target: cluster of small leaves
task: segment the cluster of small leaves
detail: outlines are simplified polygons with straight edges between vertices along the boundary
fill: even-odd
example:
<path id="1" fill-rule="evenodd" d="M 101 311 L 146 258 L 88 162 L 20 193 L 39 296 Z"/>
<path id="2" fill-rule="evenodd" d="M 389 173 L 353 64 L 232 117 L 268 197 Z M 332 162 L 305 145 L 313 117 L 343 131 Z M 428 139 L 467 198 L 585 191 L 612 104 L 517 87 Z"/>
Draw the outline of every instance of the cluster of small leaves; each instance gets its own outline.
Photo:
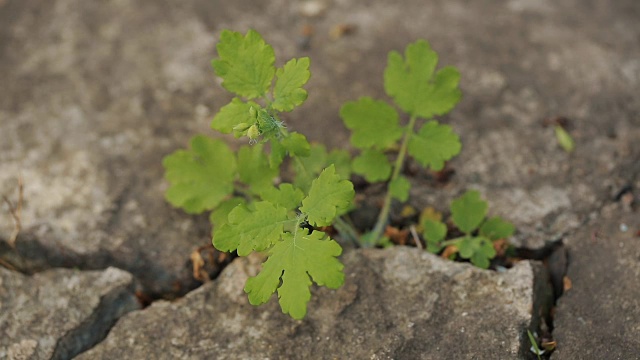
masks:
<path id="1" fill-rule="evenodd" d="M 309 299 L 311 281 L 332 288 L 338 288 L 344 281 L 343 266 L 337 258 L 342 250 L 339 244 L 320 231 L 308 231 L 302 224 L 320 227 L 330 225 L 335 217 L 347 211 L 352 206 L 354 194 L 353 185 L 347 179 L 350 175 L 349 154 L 345 152 L 328 152 L 322 147 L 311 147 L 304 135 L 288 131 L 278 113 L 291 111 L 306 100 L 308 92 L 303 88 L 310 76 L 308 58 L 292 59 L 276 70 L 274 51 L 256 31 L 249 30 L 246 35 L 231 31 L 223 31 L 217 46 L 218 58 L 212 61 L 213 69 L 222 80 L 222 87 L 237 95 L 215 115 L 210 127 L 224 134 L 232 134 L 238 138 L 246 137 L 249 141 L 234 153 L 224 141 L 199 135 L 190 140 L 190 149 L 177 151 L 164 158 L 165 177 L 171 184 L 165 195 L 171 204 L 190 213 L 210 212 L 210 220 L 214 227 L 213 245 L 221 251 L 237 251 L 238 255 L 245 256 L 253 252 L 265 252 L 268 256 L 260 273 L 246 282 L 245 289 L 252 304 L 263 304 L 277 291 L 282 310 L 297 319 L 304 317 Z M 274 187 L 274 181 L 280 174 L 280 167 L 287 155 L 295 159 L 299 167 L 295 183 L 281 183 L 279 187 Z M 327 163 L 336 163 L 326 168 Z"/>
<path id="2" fill-rule="evenodd" d="M 487 202 L 481 199 L 479 191 L 468 191 L 452 202 L 450 206 L 452 222 L 464 235 L 458 238 L 447 240 L 447 225 L 439 220 L 435 219 L 426 219 L 422 222 L 423 236 L 427 244 L 427 250 L 434 253 L 439 253 L 446 244 L 455 246 L 460 257 L 464 259 L 468 259 L 475 265 L 481 268 L 488 268 L 491 260 L 497 255 L 493 243 L 498 240 L 505 239 L 514 234 L 515 226 L 499 217 L 493 217 L 485 219 L 488 207 Z"/>
<path id="3" fill-rule="evenodd" d="M 387 151 L 398 148 L 398 141 L 403 138 L 409 154 L 421 164 L 434 170 L 441 170 L 445 162 L 459 153 L 461 149 L 459 138 L 448 125 L 442 125 L 431 118 L 436 115 L 444 115 L 452 109 L 460 99 L 461 94 L 458 88 L 459 74 L 455 68 L 447 66 L 435 72 L 438 57 L 426 41 L 420 40 L 407 46 L 404 56 L 393 50 L 388 57 L 388 63 L 384 73 L 384 87 L 386 92 L 394 101 L 396 105 L 413 119 L 420 118 L 429 120 L 415 133 L 413 120 L 406 126 L 401 126 L 397 110 L 387 102 L 366 97 L 344 104 L 339 112 L 347 128 L 352 131 L 351 144 L 362 152 L 353 160 L 353 171 L 363 176 L 368 182 L 391 181 L 389 188 L 392 196 L 401 201 L 407 201 L 410 187 L 408 180 L 402 175 L 392 177 L 394 169 L 387 156 Z"/>
<path id="4" fill-rule="evenodd" d="M 233 208 L 228 215 L 227 222 L 222 224 L 214 233 L 213 243 L 216 248 L 222 251 L 237 251 L 238 255 L 245 256 L 254 251 L 261 252 L 266 250 L 269 256 L 263 265 L 262 271 L 255 277 L 248 279 L 245 288 L 251 304 L 258 305 L 267 302 L 276 289 L 282 310 L 298 320 L 306 315 L 306 307 L 311 295 L 309 288 L 312 280 L 318 285 L 336 289 L 344 283 L 343 265 L 336 258 L 343 252 L 339 244 L 320 231 L 309 231 L 301 226 L 305 221 L 315 226 L 329 226 L 335 217 L 350 206 L 355 193 L 352 184 L 335 173 L 335 168 L 331 166 L 322 171 L 318 178 L 314 180 L 307 195 L 291 184 L 281 184 L 279 188 L 270 188 L 263 193 L 262 200 L 248 205 L 242 203 Z"/>

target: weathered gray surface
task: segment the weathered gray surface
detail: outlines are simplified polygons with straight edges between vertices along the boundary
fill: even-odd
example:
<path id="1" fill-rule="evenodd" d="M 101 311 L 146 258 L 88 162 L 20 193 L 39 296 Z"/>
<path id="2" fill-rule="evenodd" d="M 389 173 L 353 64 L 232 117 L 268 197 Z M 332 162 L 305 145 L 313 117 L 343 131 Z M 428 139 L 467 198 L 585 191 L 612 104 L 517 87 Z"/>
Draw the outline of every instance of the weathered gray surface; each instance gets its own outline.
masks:
<path id="1" fill-rule="evenodd" d="M 0 75 L 3 84 L 0 96 L 0 193 L 17 199 L 16 180 L 21 173 L 25 184 L 25 204 L 22 215 L 24 230 L 17 243 L 17 251 L 11 251 L 1 242 L 8 238 L 13 225 L 3 203 L 0 219 L 0 253 L 15 266 L 29 272 L 59 266 L 92 269 L 116 266 L 132 272 L 152 295 L 181 294 L 195 286 L 187 262 L 192 249 L 210 242 L 210 228 L 205 218 L 195 219 L 171 208 L 163 199 L 164 184 L 161 163 L 162 156 L 184 145 L 194 132 L 206 129 L 215 87 L 209 65 L 215 38 L 201 19 L 192 17 L 199 11 L 179 6 L 168 8 L 156 1 L 112 1 L 96 3 L 79 0 L 63 0 L 43 3 L 38 1 L 4 1 L 0 10 Z"/>
<path id="2" fill-rule="evenodd" d="M 526 329 L 537 321 L 535 308 L 542 298 L 533 292 L 534 286 L 544 286 L 545 274 L 540 265 L 522 262 L 506 273 L 498 274 L 462 264 L 454 264 L 414 248 L 397 247 L 385 250 L 352 251 L 344 255 L 347 283 L 336 292 L 325 289 L 315 291 L 306 320 L 296 321 L 281 313 L 275 298 L 266 306 L 255 308 L 249 304 L 243 291 L 243 285 L 247 277 L 256 273 L 260 261 L 239 259 L 226 268 L 216 282 L 205 285 L 176 302 L 157 302 L 145 310 L 128 314 L 119 321 L 104 342 L 79 357 L 83 359 L 146 358 L 161 359 L 348 359 L 462 359 L 467 358 L 490 359 L 518 359 L 527 348 Z"/>
<path id="3" fill-rule="evenodd" d="M 552 360 L 575 359 L 640 359 L 640 237 L 637 233 L 640 229 L 640 219 L 638 214 L 620 210 L 618 206 L 611 206 L 603 210 L 601 218 L 570 237 L 568 241 L 572 245 L 571 260 L 568 276 L 571 280 L 573 286 L 560 300 L 556 313 L 554 334 L 558 342 L 558 350 L 552 355 Z M 623 231 L 625 225 L 629 230 Z"/>
<path id="4" fill-rule="evenodd" d="M 172 0 L 160 1 L 0 0 L 0 194 L 15 200 L 16 177 L 22 173 L 25 184 L 24 228 L 13 251 L 6 243 L 13 226 L 5 205 L 0 205 L 0 258 L 29 273 L 57 266 L 93 269 L 116 266 L 130 271 L 152 295 L 170 296 L 183 293 L 196 285 L 186 264 L 192 249 L 210 241 L 207 219 L 185 215 L 164 203 L 161 157 L 184 145 L 196 131 L 206 132 L 213 113 L 231 99 L 215 81 L 209 66 L 218 34 L 224 27 L 241 31 L 256 27 L 275 48 L 280 63 L 292 56 L 311 56 L 313 76 L 308 86 L 310 97 L 303 107 L 285 118 L 290 127 L 335 147 L 347 147 L 348 135 L 337 114 L 342 103 L 365 95 L 384 98 L 382 75 L 388 50 L 400 50 L 417 38 L 426 38 L 440 54 L 441 63 L 458 66 L 462 74 L 463 101 L 446 119 L 462 136 L 463 153 L 451 163 L 457 172 L 448 185 L 436 189 L 428 174 L 419 170 L 411 200 L 415 205 L 446 209 L 452 197 L 471 187 L 479 189 L 490 203 L 490 213 L 502 215 L 517 225 L 516 242 L 533 247 L 564 234 L 570 234 L 571 274 L 588 274 L 593 264 L 615 264 L 611 251 L 591 251 L 590 238 L 575 234 L 590 219 L 603 228 L 602 238 L 615 235 L 616 219 L 600 217 L 600 209 L 607 206 L 618 191 L 638 178 L 640 155 L 640 48 L 640 2 L 635 0 L 607 1 L 548 0 L 404 1 L 327 0 L 320 16 L 307 17 L 298 10 L 304 0 L 248 1 Z M 556 144 L 552 130 L 541 126 L 540 119 L 561 114 L 573 120 L 570 132 L 577 142 L 576 152 L 567 155 Z M 559 313 L 600 305 L 562 303 L 558 311 L 561 355 L 575 339 L 589 339 L 592 328 L 561 325 L 570 320 Z M 611 330 L 602 349 L 629 349 L 632 337 Z M 611 284 L 607 267 L 588 282 L 577 277 L 576 293 L 594 283 Z M 331 28 L 339 24 L 356 25 L 356 32 L 338 39 L 330 37 Z M 297 43 L 304 23 L 315 27 L 308 51 Z M 640 316 L 628 310 L 624 322 L 640 323 Z M 612 329 L 623 324 L 621 317 L 610 317 Z M 630 284 L 624 294 L 634 294 Z"/>
<path id="5" fill-rule="evenodd" d="M 106 336 L 107 332 L 119 317 L 128 312 L 140 308 L 134 294 L 133 278 L 130 274 L 115 268 L 109 268 L 103 271 L 84 271 L 61 269 L 51 270 L 29 277 L 0 267 L 0 359 L 18 360 L 55 359 L 68 359 L 89 348 Z"/>

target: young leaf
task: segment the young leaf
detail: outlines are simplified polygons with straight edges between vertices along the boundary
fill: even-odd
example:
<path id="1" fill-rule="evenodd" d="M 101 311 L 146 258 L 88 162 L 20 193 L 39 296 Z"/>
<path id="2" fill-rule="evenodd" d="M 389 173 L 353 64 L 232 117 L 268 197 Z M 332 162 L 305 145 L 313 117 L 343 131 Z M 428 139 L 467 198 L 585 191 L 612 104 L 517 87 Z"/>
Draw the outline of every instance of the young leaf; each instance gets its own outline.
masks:
<path id="1" fill-rule="evenodd" d="M 479 234 L 492 240 L 505 239 L 513 235 L 515 228 L 512 224 L 506 221 L 499 217 L 492 217 L 483 223 L 479 230 Z"/>
<path id="2" fill-rule="evenodd" d="M 308 57 L 297 59 L 292 59 L 285 64 L 283 68 L 279 68 L 276 73 L 277 78 L 273 92 L 274 100 L 272 107 L 279 111 L 291 111 L 297 106 L 301 105 L 307 98 L 307 91 L 301 87 L 309 81 L 310 73 L 309 69 L 310 61 Z"/>
<path id="3" fill-rule="evenodd" d="M 447 125 L 441 125 L 436 121 L 430 121 L 423 126 L 417 134 L 412 134 L 408 144 L 408 153 L 412 156 L 425 167 L 429 166 L 433 170 L 440 171 L 444 166 L 444 162 L 450 159 L 459 153 L 461 149 L 461 144 L 458 135 L 454 133 L 451 127 Z"/>
<path id="4" fill-rule="evenodd" d="M 308 216 L 309 223 L 315 226 L 326 226 L 331 225 L 333 219 L 343 211 L 349 208 L 352 203 L 355 194 L 353 185 L 350 181 L 341 179 L 341 177 L 335 173 L 335 167 L 332 165 L 323 170 L 319 177 L 313 181 L 308 195 L 302 202 L 303 206 L 299 210 Z"/>
<path id="5" fill-rule="evenodd" d="M 447 228 L 445 224 L 439 221 L 427 219 L 422 224 L 424 229 L 423 234 L 427 244 L 427 250 L 433 253 L 437 253 L 443 248 L 440 244 L 441 241 L 444 240 L 447 233 Z"/>
<path id="6" fill-rule="evenodd" d="M 272 168 L 269 164 L 267 157 L 262 150 L 263 144 L 257 144 L 250 146 L 242 146 L 238 151 L 238 173 L 241 181 L 249 186 L 249 191 L 258 195 L 263 190 L 273 186 L 273 180 L 279 173 L 277 168 Z"/>
<path id="7" fill-rule="evenodd" d="M 211 62 L 216 74 L 223 79 L 222 86 L 229 91 L 250 99 L 261 97 L 267 92 L 271 84 L 275 71 L 275 56 L 273 48 L 264 42 L 260 34 L 253 30 L 249 30 L 243 38 L 241 33 L 225 30 L 221 34 L 220 40 L 216 47 L 219 57 Z"/>
<path id="8" fill-rule="evenodd" d="M 469 234 L 481 224 L 485 217 L 487 211 L 488 205 L 486 201 L 482 200 L 478 191 L 472 190 L 468 191 L 462 196 L 451 202 L 451 211 L 454 223 L 464 233 Z"/>
<path id="9" fill-rule="evenodd" d="M 574 141 L 567 131 L 561 126 L 556 124 L 555 128 L 555 132 L 556 136 L 558 142 L 565 151 L 569 153 L 573 151 L 575 145 Z"/>
<path id="10" fill-rule="evenodd" d="M 218 113 L 215 116 L 211 123 L 211 128 L 224 133 L 231 133 L 236 126 L 243 123 L 249 126 L 257 121 L 250 115 L 249 110 L 252 106 L 256 109 L 259 109 L 259 105 L 250 101 L 245 103 L 238 98 L 234 98 L 230 103 L 222 107 Z"/>
<path id="11" fill-rule="evenodd" d="M 279 169 L 279 167 L 282 163 L 283 160 L 286 155 L 286 150 L 281 143 L 279 139 L 273 138 L 275 139 L 270 139 L 271 151 L 269 157 L 269 163 L 271 168 L 275 169 Z"/>
<path id="12" fill-rule="evenodd" d="M 435 243 L 442 241 L 445 237 L 447 232 L 447 228 L 445 224 L 439 221 L 429 220 L 429 219 L 424 221 L 422 225 L 424 229 L 423 235 L 427 241 Z"/>
<path id="13" fill-rule="evenodd" d="M 239 197 L 234 197 L 221 203 L 215 210 L 211 212 L 209 219 L 214 228 L 218 228 L 227 223 L 229 214 L 233 209 L 239 205 L 245 205 L 247 201 L 243 198 Z"/>
<path id="14" fill-rule="evenodd" d="M 327 164 L 327 159 L 328 155 L 325 146 L 321 144 L 313 144 L 311 147 L 309 156 L 296 158 L 296 161 L 292 162 L 294 170 L 296 174 L 294 181 L 294 185 L 302 190 L 306 193 L 308 193 L 312 182 Z"/>
<path id="15" fill-rule="evenodd" d="M 380 149 L 384 149 L 393 144 L 402 136 L 402 129 L 398 124 L 398 115 L 395 109 L 383 101 L 377 101 L 368 97 L 363 97 L 356 101 L 348 102 L 343 105 L 340 110 L 340 114 L 347 128 L 352 131 L 351 142 L 355 147 L 363 149 L 374 147 Z"/>
<path id="16" fill-rule="evenodd" d="M 490 266 L 490 260 L 497 254 L 490 240 L 483 237 L 471 237 L 467 236 L 458 243 L 459 253 L 462 258 L 469 259 L 475 266 L 486 269 Z"/>
<path id="17" fill-rule="evenodd" d="M 395 51 L 390 52 L 388 56 L 388 63 L 384 73 L 384 84 L 386 93 L 393 98 L 400 108 L 412 115 L 428 119 L 435 115 L 443 115 L 450 111 L 461 98 L 461 93 L 458 86 L 460 76 L 458 71 L 452 67 L 446 67 L 433 74 L 438 61 L 438 57 L 425 40 L 419 40 L 407 46 L 404 60 L 401 54 Z"/>
<path id="18" fill-rule="evenodd" d="M 407 202 L 411 185 L 407 178 L 401 175 L 400 174 L 397 178 L 390 182 L 389 187 L 390 192 L 392 197 L 402 202 Z"/>
<path id="19" fill-rule="evenodd" d="M 250 211 L 243 205 L 239 205 L 230 212 L 228 216 L 228 223 L 217 229 L 213 236 L 213 246 L 219 250 L 229 252 L 237 249 L 238 256 L 245 256 L 254 251 L 262 251 L 268 248 L 279 240 L 283 233 L 284 227 L 283 223 L 287 220 L 287 209 L 275 206 L 267 201 L 255 202 L 255 211 Z"/>
<path id="20" fill-rule="evenodd" d="M 190 142 L 191 150 L 179 150 L 163 158 L 163 165 L 165 169 L 165 177 L 171 185 L 165 194 L 166 200 L 174 206 L 183 208 L 187 213 L 199 213 L 216 207 L 228 195 L 233 191 L 233 183 L 236 166 L 235 157 L 226 144 L 221 140 L 209 138 L 205 136 L 195 136 Z"/>
<path id="21" fill-rule="evenodd" d="M 264 109 L 257 109 L 256 113 L 258 134 L 263 136 L 267 139 L 280 139 L 282 132 L 282 130 L 285 126 L 283 122 L 278 118 L 276 114 L 270 112 Z"/>
<path id="22" fill-rule="evenodd" d="M 325 166 L 332 164 L 335 166 L 336 172 L 343 179 L 349 179 L 351 175 L 351 156 L 349 152 L 345 150 L 333 149 L 327 156 Z"/>
<path id="23" fill-rule="evenodd" d="M 324 168 L 331 164 L 335 166 L 337 174 L 343 179 L 349 179 L 351 174 L 351 155 L 345 150 L 340 150 L 336 149 L 328 153 L 324 145 L 315 143 L 311 145 L 309 156 L 305 157 L 298 157 L 295 162 L 292 162 L 296 176 L 294 180 L 294 184 L 307 193 L 312 182 L 322 170 Z"/>
<path id="24" fill-rule="evenodd" d="M 392 167 L 384 153 L 378 150 L 373 149 L 369 149 L 362 152 L 359 156 L 355 158 L 352 165 L 353 167 L 353 171 L 358 174 L 363 175 L 367 181 L 371 183 L 379 181 L 386 181 L 390 176 L 392 171 Z"/>
<path id="25" fill-rule="evenodd" d="M 291 132 L 289 136 L 283 139 L 281 143 L 284 148 L 291 154 L 297 156 L 306 157 L 310 155 L 310 151 L 311 147 L 305 136 L 301 134 L 296 132 Z"/>
<path id="26" fill-rule="evenodd" d="M 256 276 L 248 279 L 244 289 L 248 296 L 251 304 L 256 305 L 266 303 L 277 288 L 281 310 L 296 319 L 302 319 L 306 314 L 307 304 L 311 296 L 309 288 L 311 284 L 311 278 L 318 285 L 335 289 L 341 286 L 344 282 L 343 266 L 337 258 L 343 250 L 338 243 L 329 239 L 324 239 L 325 233 L 314 231 L 309 235 L 305 229 L 298 229 L 294 234 L 288 233 L 283 234 L 283 241 L 279 242 L 269 251 L 270 255 L 263 265 L 260 273 Z"/>
<path id="27" fill-rule="evenodd" d="M 304 196 L 304 193 L 300 189 L 296 188 L 291 184 L 283 183 L 278 188 L 272 187 L 265 189 L 261 194 L 262 199 L 268 201 L 273 204 L 284 208 L 288 210 L 294 210 L 298 207 Z"/>

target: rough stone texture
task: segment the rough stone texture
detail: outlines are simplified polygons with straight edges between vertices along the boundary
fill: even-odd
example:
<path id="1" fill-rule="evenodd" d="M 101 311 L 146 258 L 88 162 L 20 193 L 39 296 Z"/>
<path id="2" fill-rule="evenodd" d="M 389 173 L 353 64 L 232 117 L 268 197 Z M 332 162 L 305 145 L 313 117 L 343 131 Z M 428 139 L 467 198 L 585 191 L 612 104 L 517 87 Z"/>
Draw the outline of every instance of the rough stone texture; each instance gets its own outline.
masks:
<path id="1" fill-rule="evenodd" d="M 552 360 L 575 359 L 640 359 L 640 273 L 640 218 L 637 213 L 620 210 L 618 203 L 604 209 L 602 217 L 570 237 L 568 242 L 571 247 L 571 265 L 568 274 L 573 286 L 560 300 L 556 311 L 554 336 L 558 342 L 558 349 L 552 356 Z"/>
<path id="2" fill-rule="evenodd" d="M 109 268 L 103 271 L 90 271 L 82 272 L 77 270 L 59 269 L 51 270 L 29 277 L 0 267 L 0 359 L 68 359 L 88 349 L 104 338 L 117 319 L 128 312 L 140 308 L 133 291 L 134 286 L 131 274 L 115 268 Z"/>
<path id="3" fill-rule="evenodd" d="M 186 264 L 193 248 L 211 242 L 207 218 L 193 218 L 173 209 L 163 200 L 164 187 L 161 158 L 186 143 L 189 136 L 205 129 L 209 119 L 209 107 L 215 87 L 209 65 L 215 38 L 192 8 L 178 2 L 168 7 L 157 1 L 112 1 L 91 3 L 80 0 L 42 2 L 36 1 L 3 1 L 0 11 L 0 77 L 4 80 L 0 98 L 0 167 L 0 193 L 16 198 L 16 179 L 21 173 L 25 184 L 22 234 L 17 243 L 17 252 L 0 243 L 4 258 L 23 271 L 32 272 L 55 266 L 95 269 L 116 266 L 132 272 L 151 295 L 182 294 L 196 285 Z M 0 221 L 0 239 L 7 239 L 13 226 L 3 203 Z"/>
<path id="4" fill-rule="evenodd" d="M 539 264 L 522 262 L 507 272 L 502 274 L 481 270 L 465 264 L 455 264 L 414 248 L 397 247 L 392 249 L 352 251 L 344 256 L 346 275 L 345 285 L 336 291 L 324 289 L 315 292 L 304 321 L 296 321 L 281 313 L 275 297 L 267 305 L 255 308 L 249 304 L 243 291 L 243 283 L 258 270 L 259 262 L 256 258 L 236 260 L 224 270 L 217 281 L 203 286 L 174 303 L 160 301 L 143 311 L 130 313 L 120 320 L 103 343 L 81 355 L 79 359 L 150 358 L 159 359 L 342 359 L 465 359 L 523 359 L 529 347 L 525 329 L 537 324 L 536 308 L 545 301 L 545 291 L 533 292 L 534 287 L 541 286 L 548 291 L 545 272 Z"/>

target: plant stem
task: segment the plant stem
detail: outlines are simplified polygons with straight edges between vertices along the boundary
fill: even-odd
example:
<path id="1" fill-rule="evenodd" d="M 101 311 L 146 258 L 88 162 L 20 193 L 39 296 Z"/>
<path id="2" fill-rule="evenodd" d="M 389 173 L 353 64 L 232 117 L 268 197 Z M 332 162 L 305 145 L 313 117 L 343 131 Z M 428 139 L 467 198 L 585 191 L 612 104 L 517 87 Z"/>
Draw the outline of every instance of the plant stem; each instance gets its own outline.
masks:
<path id="1" fill-rule="evenodd" d="M 379 244 L 385 225 L 386 227 L 391 206 L 392 198 L 390 190 L 390 186 L 393 181 L 397 179 L 402 169 L 410 136 L 413 134 L 414 129 L 417 117 L 412 115 L 406 128 L 403 137 L 400 149 L 394 165 L 394 170 L 390 180 L 387 185 L 387 191 L 384 200 L 383 206 L 380 212 L 375 226 L 372 232 L 371 240 L 374 246 Z"/>
<path id="2" fill-rule="evenodd" d="M 357 247 L 362 247 L 358 239 L 359 237 L 356 231 L 352 225 L 347 222 L 340 216 L 339 216 L 334 219 L 333 225 L 338 232 L 344 236 L 349 240 Z"/>

